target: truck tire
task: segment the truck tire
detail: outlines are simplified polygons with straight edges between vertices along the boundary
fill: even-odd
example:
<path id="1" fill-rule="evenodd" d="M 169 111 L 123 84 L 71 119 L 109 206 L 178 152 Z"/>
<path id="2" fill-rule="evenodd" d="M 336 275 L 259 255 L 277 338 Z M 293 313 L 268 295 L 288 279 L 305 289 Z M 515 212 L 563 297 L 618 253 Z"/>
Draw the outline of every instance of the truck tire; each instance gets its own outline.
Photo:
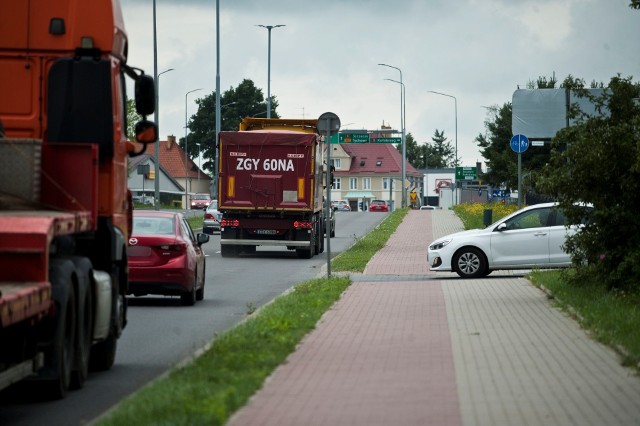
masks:
<path id="1" fill-rule="evenodd" d="M 221 256 L 224 257 L 232 257 L 237 255 L 237 251 L 235 246 L 225 245 L 221 245 Z"/>
<path id="2" fill-rule="evenodd" d="M 94 371 L 104 371 L 108 370 L 113 366 L 117 349 L 117 337 L 111 332 L 107 338 L 107 339 L 96 344 L 91 348 L 90 363 L 90 369 Z"/>
<path id="3" fill-rule="evenodd" d="M 205 281 L 206 275 L 206 259 L 204 264 L 203 265 L 201 282 L 202 280 L 202 286 L 198 289 L 196 291 L 196 301 L 202 301 L 204 298 L 204 292 L 206 280 Z"/>
<path id="4" fill-rule="evenodd" d="M 83 257 L 74 257 L 72 260 L 75 266 L 78 286 L 77 294 L 78 304 L 78 316 L 76 336 L 75 361 L 71 376 L 71 389 L 77 389 L 82 388 L 88 376 L 91 346 L 93 334 L 94 318 L 92 284 L 91 278 L 93 269 L 91 261 L 87 258 Z"/>
<path id="5" fill-rule="evenodd" d="M 53 341 L 45 361 L 45 366 L 40 373 L 40 388 L 44 393 L 44 397 L 59 399 L 64 398 L 71 383 L 71 377 L 74 366 L 77 324 L 76 295 L 73 280 L 73 275 L 75 268 L 72 262 L 67 259 L 51 259 L 49 275 L 52 286 L 53 298 L 57 306 Z"/>

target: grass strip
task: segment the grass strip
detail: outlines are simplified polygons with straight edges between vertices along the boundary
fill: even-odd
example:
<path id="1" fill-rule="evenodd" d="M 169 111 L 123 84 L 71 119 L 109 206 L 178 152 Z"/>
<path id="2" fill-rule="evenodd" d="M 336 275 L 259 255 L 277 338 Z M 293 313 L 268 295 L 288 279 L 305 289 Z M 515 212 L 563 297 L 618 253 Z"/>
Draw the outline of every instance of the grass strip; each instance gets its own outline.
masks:
<path id="1" fill-rule="evenodd" d="M 340 254 L 333 259 L 331 264 L 333 271 L 363 272 L 368 262 L 377 251 L 384 247 L 390 237 L 395 231 L 410 210 L 406 209 L 397 209 L 390 214 L 371 232 L 359 239 L 356 239 L 354 245 L 348 250 Z"/>
<path id="2" fill-rule="evenodd" d="M 181 368 L 175 368 L 166 376 L 152 383 L 121 403 L 118 407 L 95 424 L 103 426 L 128 424 L 145 425 L 223 425 L 235 411 L 244 406 L 252 395 L 261 387 L 267 377 L 293 352 L 304 336 L 314 329 L 321 317 L 340 297 L 351 282 L 346 276 L 314 279 L 297 285 L 289 292 L 279 297 L 249 317 L 246 321 L 215 338 L 210 348 L 192 362 Z M 363 270 L 369 260 L 387 241 L 402 221 L 408 210 L 400 209 L 392 213 L 366 236 L 360 239 L 348 250 L 340 254 L 339 264 L 343 271 Z"/>

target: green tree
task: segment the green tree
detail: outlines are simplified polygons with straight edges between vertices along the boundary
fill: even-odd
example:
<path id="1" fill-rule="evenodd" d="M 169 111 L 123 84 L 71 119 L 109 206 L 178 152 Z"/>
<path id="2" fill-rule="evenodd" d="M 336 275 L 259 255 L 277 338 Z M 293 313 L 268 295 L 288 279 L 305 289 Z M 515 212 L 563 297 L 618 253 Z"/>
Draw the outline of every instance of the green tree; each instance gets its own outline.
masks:
<path id="1" fill-rule="evenodd" d="M 613 287 L 633 286 L 638 290 L 640 279 L 640 230 L 638 226 L 637 213 L 640 209 L 640 106 L 637 101 L 640 96 L 640 84 L 632 82 L 632 78 L 613 77 L 601 96 L 593 96 L 584 89 L 584 81 L 569 76 L 562 85 L 577 95 L 589 98 L 596 106 L 596 116 L 588 117 L 575 106 L 570 109 L 571 117 L 578 120 L 578 125 L 560 130 L 553 139 L 553 153 L 550 163 L 544 170 L 543 188 L 559 200 L 572 223 L 579 223 L 585 213 L 574 203 L 589 203 L 594 207 L 591 219 L 582 231 L 567 241 L 567 250 L 580 267 L 578 277 L 595 277 Z"/>
<path id="2" fill-rule="evenodd" d="M 135 101 L 132 99 L 128 99 L 126 103 L 127 114 L 126 131 L 126 135 L 129 140 L 134 141 L 136 140 L 135 133 L 135 125 L 138 121 L 142 120 L 142 116 L 137 113 L 135 106 Z"/>
<path id="3" fill-rule="evenodd" d="M 500 107 L 496 106 L 488 107 L 488 114 L 485 123 L 485 134 L 479 134 L 475 140 L 486 163 L 487 169 L 483 178 L 489 184 L 495 186 L 505 186 L 509 188 L 517 188 L 518 180 L 518 155 L 510 148 L 510 141 L 513 135 L 512 130 L 512 103 L 505 103 Z M 531 147 L 522 154 L 522 175 L 538 174 L 542 167 L 549 161 L 551 150 L 550 145 L 547 141 L 543 147 Z M 531 81 L 526 86 L 531 89 L 550 89 L 555 88 L 557 81 L 554 75 L 552 78 L 540 77 L 535 82 Z M 536 190 L 534 180 L 532 189 Z"/>
<path id="4" fill-rule="evenodd" d="M 257 88 L 251 80 L 245 78 L 235 89 L 232 87 L 221 95 L 221 115 L 220 119 L 221 131 L 230 131 L 238 129 L 242 118 L 249 116 L 266 116 L 266 100 L 261 89 Z M 188 121 L 188 128 L 190 132 L 188 136 L 188 155 L 192 158 L 198 157 L 199 152 L 203 152 L 203 169 L 213 171 L 215 156 L 215 132 L 216 114 L 215 105 L 216 95 L 215 91 L 205 97 L 196 99 L 198 110 Z M 278 103 L 273 94 L 271 103 L 272 111 L 271 118 L 278 118 L 276 110 Z M 184 150 L 184 136 L 179 141 L 180 145 Z"/>
<path id="5" fill-rule="evenodd" d="M 432 144 L 426 143 L 419 148 L 421 148 L 420 157 L 426 168 L 443 168 L 454 167 L 455 163 L 455 149 L 444 135 L 444 131 L 439 131 L 436 129 L 432 138 Z"/>

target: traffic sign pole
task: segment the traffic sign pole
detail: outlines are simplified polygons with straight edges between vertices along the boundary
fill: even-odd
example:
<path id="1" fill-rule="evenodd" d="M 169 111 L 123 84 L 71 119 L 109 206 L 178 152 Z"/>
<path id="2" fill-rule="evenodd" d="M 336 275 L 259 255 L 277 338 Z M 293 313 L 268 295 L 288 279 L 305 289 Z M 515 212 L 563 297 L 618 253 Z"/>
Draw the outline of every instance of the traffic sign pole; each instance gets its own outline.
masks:
<path id="1" fill-rule="evenodd" d="M 515 151 L 518 155 L 518 208 L 520 209 L 522 205 L 521 180 L 522 182 L 522 161 L 521 157 L 523 152 L 527 150 L 529 146 L 529 141 L 526 136 L 521 134 L 517 134 L 512 137 L 510 141 L 510 145 L 513 151 Z"/>

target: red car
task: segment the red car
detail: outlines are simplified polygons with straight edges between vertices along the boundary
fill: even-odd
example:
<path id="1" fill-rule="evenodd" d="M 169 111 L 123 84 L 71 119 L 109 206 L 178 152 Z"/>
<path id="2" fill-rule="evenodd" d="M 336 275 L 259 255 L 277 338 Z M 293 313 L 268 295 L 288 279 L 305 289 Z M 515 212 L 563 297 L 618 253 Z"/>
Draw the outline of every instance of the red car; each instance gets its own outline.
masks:
<path id="1" fill-rule="evenodd" d="M 188 222 L 181 213 L 144 210 L 136 210 L 133 216 L 133 229 L 127 250 L 129 271 L 129 294 L 136 296 L 154 294 L 180 296 L 182 305 L 189 306 L 194 305 L 196 301 L 204 299 L 205 275 L 205 255 L 201 245 L 209 241 L 209 235 L 202 233 L 194 234 Z"/>
<path id="2" fill-rule="evenodd" d="M 374 212 L 388 212 L 389 208 L 388 203 L 384 200 L 372 200 L 369 206 L 369 211 Z"/>

